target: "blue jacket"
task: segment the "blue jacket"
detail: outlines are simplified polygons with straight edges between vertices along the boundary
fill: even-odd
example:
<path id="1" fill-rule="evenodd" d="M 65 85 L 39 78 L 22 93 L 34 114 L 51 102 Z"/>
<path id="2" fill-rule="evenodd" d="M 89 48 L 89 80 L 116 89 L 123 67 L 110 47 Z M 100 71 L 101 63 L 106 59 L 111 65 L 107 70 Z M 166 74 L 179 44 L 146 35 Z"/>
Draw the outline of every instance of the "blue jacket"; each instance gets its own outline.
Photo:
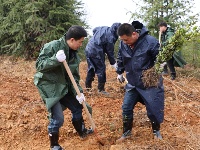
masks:
<path id="1" fill-rule="evenodd" d="M 117 60 L 118 65 L 117 74 L 121 74 L 125 71 L 128 82 L 129 83 L 125 85 L 126 90 L 130 90 L 134 88 L 139 92 L 142 98 L 143 99 L 147 109 L 147 112 L 152 114 L 157 117 L 156 118 L 160 124 L 163 120 L 164 98 L 164 91 L 162 79 L 161 77 L 159 85 L 158 87 L 145 88 L 141 79 L 143 71 L 153 66 L 156 59 L 156 57 L 159 51 L 159 43 L 157 39 L 149 35 L 147 30 L 144 26 L 141 30 L 140 35 L 136 43 L 135 44 L 133 49 L 132 49 L 127 45 L 123 43 L 123 41 L 120 42 L 118 55 Z"/>
<path id="2" fill-rule="evenodd" d="M 88 57 L 92 58 L 103 59 L 104 61 L 105 57 L 105 53 L 108 57 L 109 61 L 111 65 L 115 64 L 114 51 L 114 46 L 118 38 L 117 31 L 118 27 L 122 24 L 118 23 L 114 23 L 111 27 L 103 26 L 94 28 L 93 31 L 93 35 L 90 39 L 87 45 L 85 51 L 87 59 Z"/>

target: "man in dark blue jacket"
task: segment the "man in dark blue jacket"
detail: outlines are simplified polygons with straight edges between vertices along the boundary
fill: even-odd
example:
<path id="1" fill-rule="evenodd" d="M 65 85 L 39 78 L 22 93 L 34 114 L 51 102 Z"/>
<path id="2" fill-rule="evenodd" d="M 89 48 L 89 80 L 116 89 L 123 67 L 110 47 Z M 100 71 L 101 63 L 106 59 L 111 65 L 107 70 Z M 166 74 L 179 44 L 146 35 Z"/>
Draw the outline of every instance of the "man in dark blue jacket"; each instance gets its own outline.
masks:
<path id="1" fill-rule="evenodd" d="M 143 24 L 137 21 L 133 21 L 132 24 L 133 25 L 125 23 L 120 26 L 118 30 L 118 34 L 121 40 L 119 47 L 119 50 L 117 58 L 117 64 L 118 66 L 117 71 L 118 75 L 117 77 L 120 82 L 124 82 L 123 72 L 126 72 L 126 76 L 128 82 L 125 87 L 126 90 L 122 107 L 123 113 L 122 111 L 123 121 L 123 134 L 121 138 L 116 141 L 121 142 L 127 138 L 131 136 L 132 127 L 133 123 L 133 110 L 138 101 L 146 106 L 147 115 L 151 122 L 153 131 L 154 138 L 162 139 L 160 132 L 160 125 L 163 121 L 164 115 L 164 91 L 163 82 L 161 77 L 158 87 L 145 88 L 142 79 L 142 72 L 154 66 L 154 62 L 159 51 L 159 43 L 157 39 L 149 35 L 147 30 Z"/>
<path id="2" fill-rule="evenodd" d="M 109 61 L 112 66 L 112 67 L 116 69 L 116 61 L 114 57 L 114 46 L 118 38 L 117 31 L 117 30 L 120 25 L 120 23 L 114 23 L 111 27 L 103 26 L 94 28 L 93 31 L 93 35 L 89 41 L 86 47 L 85 52 L 87 60 L 88 68 L 86 80 L 85 84 L 86 88 L 91 89 L 92 87 L 92 81 L 94 81 L 95 74 L 97 74 L 98 80 L 98 91 L 105 95 L 109 95 L 109 93 L 105 92 L 106 73 L 105 56 L 106 54 L 107 56 Z"/>

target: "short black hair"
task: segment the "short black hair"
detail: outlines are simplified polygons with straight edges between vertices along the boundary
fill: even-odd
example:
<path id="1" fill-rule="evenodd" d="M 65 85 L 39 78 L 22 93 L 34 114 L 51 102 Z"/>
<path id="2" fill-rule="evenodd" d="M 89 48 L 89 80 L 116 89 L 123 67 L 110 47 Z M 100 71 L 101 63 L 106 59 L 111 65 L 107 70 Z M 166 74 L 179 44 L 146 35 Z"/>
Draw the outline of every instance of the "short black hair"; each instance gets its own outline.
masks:
<path id="1" fill-rule="evenodd" d="M 73 39 L 78 40 L 82 38 L 83 37 L 87 37 L 87 32 L 86 31 L 82 26 L 74 25 L 75 26 L 71 26 L 68 30 L 65 35 L 65 39 L 68 40 L 71 38 L 75 38 Z"/>
<path id="2" fill-rule="evenodd" d="M 132 25 L 127 23 L 124 23 L 120 25 L 118 29 L 118 36 L 124 36 L 122 35 L 131 36 L 133 32 L 136 32 L 136 30 Z"/>
<path id="3" fill-rule="evenodd" d="M 137 29 L 142 29 L 143 28 L 143 24 L 140 22 L 138 21 L 134 21 L 131 23 L 134 28 Z"/>
<path id="4" fill-rule="evenodd" d="M 164 22 L 160 22 L 158 25 L 158 27 L 162 27 L 163 26 L 167 27 L 167 23 L 163 21 Z"/>

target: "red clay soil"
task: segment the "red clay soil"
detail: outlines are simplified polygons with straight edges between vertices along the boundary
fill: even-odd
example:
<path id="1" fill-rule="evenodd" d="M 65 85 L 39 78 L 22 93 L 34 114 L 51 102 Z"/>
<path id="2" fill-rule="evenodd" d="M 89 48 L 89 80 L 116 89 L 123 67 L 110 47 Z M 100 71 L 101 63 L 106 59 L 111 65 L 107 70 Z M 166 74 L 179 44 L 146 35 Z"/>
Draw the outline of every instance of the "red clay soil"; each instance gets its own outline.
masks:
<path id="1" fill-rule="evenodd" d="M 86 101 L 93 107 L 93 119 L 98 131 L 99 135 L 105 143 L 104 147 L 98 143 L 94 135 L 89 136 L 85 141 L 80 140 L 71 123 L 71 115 L 69 110 L 65 110 L 65 122 L 63 126 L 60 130 L 60 138 L 59 142 L 62 147 L 67 150 L 137 150 L 144 149 L 153 150 L 176 150 L 191 149 L 195 150 L 200 149 L 200 92 L 200 81 L 190 75 L 186 75 L 179 73 L 182 72 L 178 70 L 178 78 L 172 82 L 168 76 L 164 78 L 165 92 L 165 117 L 164 121 L 161 125 L 161 132 L 164 140 L 157 140 L 153 139 L 150 123 L 146 115 L 146 108 L 141 104 L 137 104 L 135 110 L 133 130 L 133 134 L 132 138 L 127 140 L 123 143 L 117 144 L 114 142 L 122 135 L 122 112 L 121 108 L 124 92 L 123 88 L 124 84 L 120 84 L 116 79 L 116 74 L 108 63 L 106 90 L 111 93 L 111 97 L 105 97 L 97 93 L 97 80 L 95 80 L 93 84 L 94 90 L 90 93 L 85 93 Z M 47 130 L 48 121 L 46 109 L 33 82 L 33 76 L 35 72 L 35 61 L 28 62 L 20 59 L 16 60 L 12 58 L 0 56 L 0 61 L 0 133 L 0 150 L 49 150 L 49 142 Z M 87 67 L 86 62 L 81 62 L 81 84 L 84 88 L 84 83 Z M 87 127 L 90 126 L 84 111 L 84 117 Z"/>

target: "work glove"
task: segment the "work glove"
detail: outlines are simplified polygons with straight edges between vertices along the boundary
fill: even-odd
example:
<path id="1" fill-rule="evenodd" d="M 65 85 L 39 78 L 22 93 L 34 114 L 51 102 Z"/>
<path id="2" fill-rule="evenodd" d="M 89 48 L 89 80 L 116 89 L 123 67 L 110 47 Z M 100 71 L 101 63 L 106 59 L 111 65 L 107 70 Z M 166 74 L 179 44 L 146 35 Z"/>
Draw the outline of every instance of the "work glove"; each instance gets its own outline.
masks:
<path id="1" fill-rule="evenodd" d="M 56 57 L 59 62 L 64 62 L 65 58 L 66 60 L 66 54 L 65 56 L 64 50 L 60 50 L 56 53 Z"/>
<path id="2" fill-rule="evenodd" d="M 165 65 L 167 65 L 167 63 L 165 62 L 161 64 L 160 65 L 159 70 L 163 70 Z"/>
<path id="3" fill-rule="evenodd" d="M 82 92 L 80 98 L 77 94 L 76 97 L 76 98 L 79 102 L 80 104 L 84 103 L 82 102 L 85 101 L 85 98 L 83 93 Z"/>
<path id="4" fill-rule="evenodd" d="M 118 74 L 117 78 L 120 83 L 122 83 L 126 80 L 125 79 L 122 73 L 121 75 Z"/>
<path id="5" fill-rule="evenodd" d="M 114 64 L 110 66 L 114 67 L 113 68 L 117 70 L 117 63 Z"/>

